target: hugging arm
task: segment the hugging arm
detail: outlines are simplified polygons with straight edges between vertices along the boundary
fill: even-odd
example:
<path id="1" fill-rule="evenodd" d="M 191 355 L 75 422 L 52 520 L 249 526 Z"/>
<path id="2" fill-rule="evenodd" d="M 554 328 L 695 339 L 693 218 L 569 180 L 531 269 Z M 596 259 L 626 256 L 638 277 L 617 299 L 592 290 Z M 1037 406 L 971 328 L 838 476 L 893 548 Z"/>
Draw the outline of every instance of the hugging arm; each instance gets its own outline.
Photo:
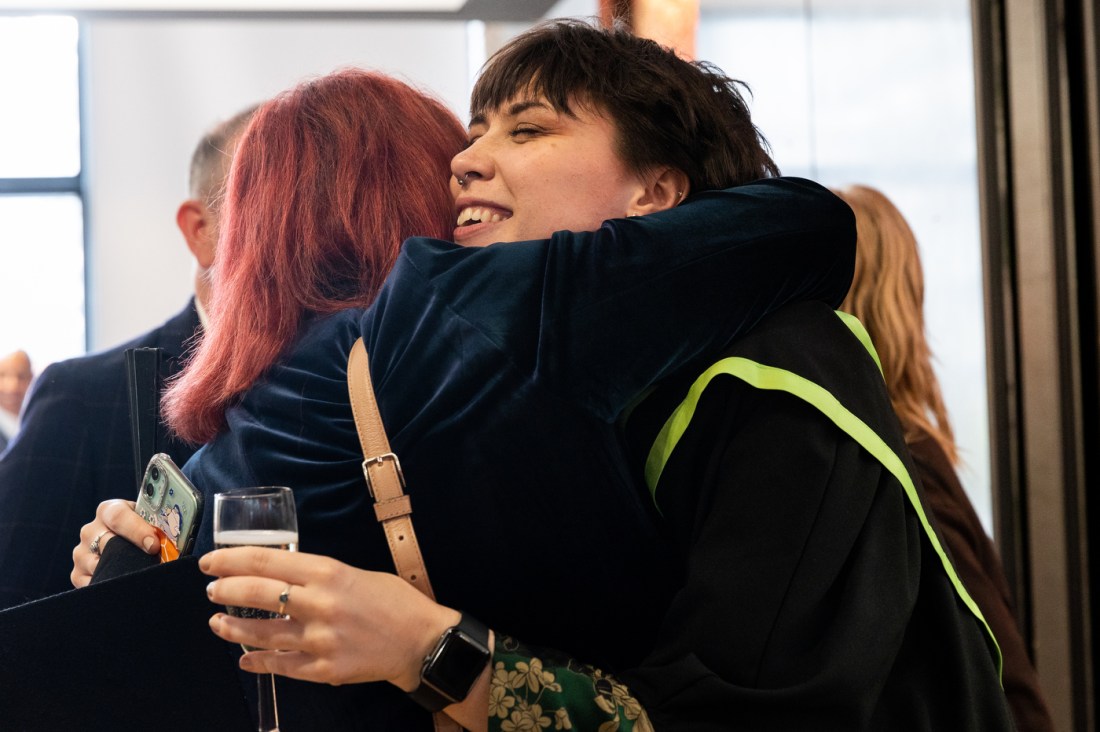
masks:
<path id="1" fill-rule="evenodd" d="M 580 246 L 552 249 L 545 302 L 557 302 L 542 325 L 540 372 L 560 389 L 583 390 L 577 395 L 604 419 L 612 419 L 644 389 L 704 355 L 715 352 L 755 326 L 761 318 L 789 302 L 819 300 L 838 305 L 848 290 L 854 265 L 855 222 L 847 205 L 811 181 L 778 178 L 696 196 L 684 205 L 650 216 L 609 222 L 592 242 L 597 247 L 587 250 Z"/>
<path id="2" fill-rule="evenodd" d="M 641 217 L 611 220 L 594 232 L 557 232 L 550 241 L 494 245 L 482 251 L 459 253 L 466 261 L 425 274 L 429 285 L 451 300 L 457 313 L 495 340 L 499 349 L 546 386 L 579 403 L 605 421 L 613 420 L 643 389 L 748 331 L 765 315 L 790 302 L 816 300 L 837 306 L 848 291 L 854 266 L 855 224 L 851 210 L 837 196 L 811 181 L 775 177 L 725 190 L 700 193 L 676 208 Z"/>

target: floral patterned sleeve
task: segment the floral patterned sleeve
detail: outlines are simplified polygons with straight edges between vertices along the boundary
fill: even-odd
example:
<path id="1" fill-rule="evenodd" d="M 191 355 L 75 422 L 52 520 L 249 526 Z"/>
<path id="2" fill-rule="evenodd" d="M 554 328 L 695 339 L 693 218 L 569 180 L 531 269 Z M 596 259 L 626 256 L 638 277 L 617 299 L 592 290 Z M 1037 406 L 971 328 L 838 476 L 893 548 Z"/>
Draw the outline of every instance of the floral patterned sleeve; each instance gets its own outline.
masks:
<path id="1" fill-rule="evenodd" d="M 645 711 L 624 685 L 608 674 L 551 651 L 522 646 L 512 637 L 496 635 L 489 702 L 489 732 L 539 732 L 543 730 L 595 730 L 599 732 L 652 732 L 653 728 Z"/>

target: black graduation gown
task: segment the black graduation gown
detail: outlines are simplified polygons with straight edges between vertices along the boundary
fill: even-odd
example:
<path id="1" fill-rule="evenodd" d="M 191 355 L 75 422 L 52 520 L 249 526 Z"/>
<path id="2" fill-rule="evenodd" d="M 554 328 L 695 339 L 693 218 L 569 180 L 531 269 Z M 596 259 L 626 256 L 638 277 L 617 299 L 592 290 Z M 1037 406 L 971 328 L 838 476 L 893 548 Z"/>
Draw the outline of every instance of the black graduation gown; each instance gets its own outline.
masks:
<path id="1" fill-rule="evenodd" d="M 960 601 L 898 481 L 881 464 L 811 405 L 786 392 L 761 390 L 729 375 L 711 380 L 656 486 L 655 497 L 685 574 L 647 657 L 637 668 L 617 670 L 660 730 L 1012 730 L 989 639 L 981 625 Z M 914 475 L 897 420 L 875 363 L 834 312 L 822 304 L 808 303 L 784 307 L 722 354 L 792 371 L 827 389 L 885 440 Z M 626 432 L 639 471 L 661 426 L 705 366 L 686 370 L 650 396 L 631 413 Z"/>

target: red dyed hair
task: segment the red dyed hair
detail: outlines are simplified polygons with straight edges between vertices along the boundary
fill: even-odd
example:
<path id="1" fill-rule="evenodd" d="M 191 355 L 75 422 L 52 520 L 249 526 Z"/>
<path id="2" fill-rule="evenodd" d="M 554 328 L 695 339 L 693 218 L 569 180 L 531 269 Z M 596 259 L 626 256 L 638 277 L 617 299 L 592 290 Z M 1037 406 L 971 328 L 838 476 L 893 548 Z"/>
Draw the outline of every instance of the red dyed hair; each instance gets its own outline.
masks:
<path id="1" fill-rule="evenodd" d="M 370 304 L 394 264 L 403 240 L 415 234 L 450 239 L 454 224 L 454 206 L 448 187 L 450 158 L 465 144 L 466 132 L 456 117 L 441 103 L 399 81 L 378 73 L 349 68 L 302 84 L 261 105 L 239 143 L 229 177 L 214 271 L 214 291 L 208 307 L 209 326 L 189 365 L 165 394 L 165 412 L 169 425 L 183 438 L 194 443 L 208 442 L 224 424 L 225 410 L 250 388 L 292 342 L 306 317 Z"/>

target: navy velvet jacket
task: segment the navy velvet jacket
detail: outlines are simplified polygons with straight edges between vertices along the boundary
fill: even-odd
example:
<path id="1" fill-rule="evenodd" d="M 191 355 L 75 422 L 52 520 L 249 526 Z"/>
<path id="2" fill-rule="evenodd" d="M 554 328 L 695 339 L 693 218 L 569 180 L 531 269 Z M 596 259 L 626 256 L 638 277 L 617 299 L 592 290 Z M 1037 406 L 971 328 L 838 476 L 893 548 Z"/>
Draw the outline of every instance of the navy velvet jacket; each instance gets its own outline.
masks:
<path id="1" fill-rule="evenodd" d="M 326 554 L 362 568 L 393 572 L 389 552 L 367 495 L 346 382 L 346 358 L 355 339 L 364 336 L 383 422 L 404 468 L 418 537 L 439 602 L 473 614 L 499 631 L 615 669 L 639 663 L 675 589 L 679 571 L 658 515 L 623 458 L 616 418 L 652 383 L 722 347 L 785 302 L 819 299 L 836 306 L 847 293 L 854 261 L 854 220 L 848 207 L 818 184 L 796 179 L 771 179 L 725 191 L 703 193 L 681 207 L 656 215 L 608 222 L 597 233 L 557 233 L 549 241 L 513 243 L 473 249 L 428 239 L 410 239 L 374 306 L 307 322 L 295 346 L 227 414 L 228 428 L 194 456 L 184 470 L 206 494 L 247 485 L 287 484 L 296 491 L 301 551 Z M 409 729 L 431 721 L 389 684 L 359 690 L 372 729 Z M 212 549 L 211 515 L 206 512 L 196 552 Z"/>
<path id="2" fill-rule="evenodd" d="M 125 351 L 130 348 L 163 348 L 162 370 L 166 375 L 176 373 L 186 345 L 201 325 L 193 302 L 158 328 L 109 350 L 52 364 L 37 379 L 24 410 L 21 429 L 0 459 L 0 609 L 71 589 L 72 549 L 78 543 L 80 527 L 94 518 L 96 508 L 102 500 L 121 497 L 132 499 L 137 494 L 137 480 L 134 474 Z M 181 465 L 195 449 L 170 437 L 166 427 L 158 435 L 158 444 Z"/>

